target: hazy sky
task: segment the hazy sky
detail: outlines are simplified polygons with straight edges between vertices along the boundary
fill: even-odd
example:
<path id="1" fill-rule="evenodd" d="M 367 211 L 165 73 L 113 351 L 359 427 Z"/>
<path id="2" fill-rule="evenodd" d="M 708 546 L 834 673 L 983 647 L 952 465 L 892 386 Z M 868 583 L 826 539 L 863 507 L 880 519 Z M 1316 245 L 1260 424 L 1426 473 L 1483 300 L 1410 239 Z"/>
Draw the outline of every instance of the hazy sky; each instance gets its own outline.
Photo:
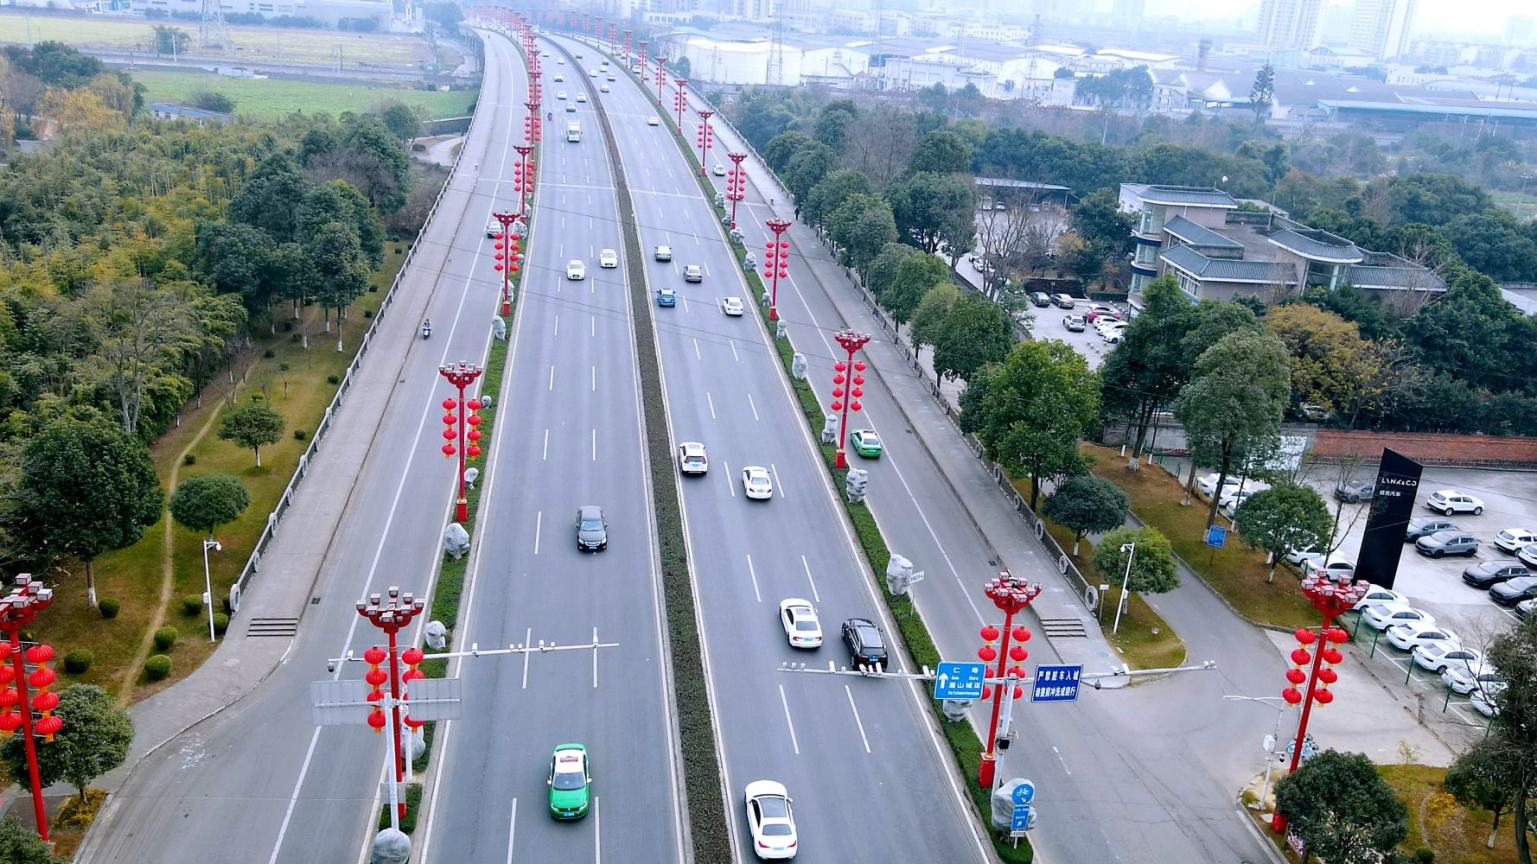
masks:
<path id="1" fill-rule="evenodd" d="M 1465 34 L 1499 38 L 1504 36 L 1507 19 L 1513 15 L 1537 16 L 1537 4 L 1530 0 L 1419 0 L 1416 9 L 1414 31 L 1421 34 Z M 1257 1 L 1247 3 L 1230 0 L 1147 0 L 1147 13 L 1155 15 L 1174 15 L 1211 18 L 1253 17 Z M 1325 5 L 1349 5 L 1348 1 Z"/>

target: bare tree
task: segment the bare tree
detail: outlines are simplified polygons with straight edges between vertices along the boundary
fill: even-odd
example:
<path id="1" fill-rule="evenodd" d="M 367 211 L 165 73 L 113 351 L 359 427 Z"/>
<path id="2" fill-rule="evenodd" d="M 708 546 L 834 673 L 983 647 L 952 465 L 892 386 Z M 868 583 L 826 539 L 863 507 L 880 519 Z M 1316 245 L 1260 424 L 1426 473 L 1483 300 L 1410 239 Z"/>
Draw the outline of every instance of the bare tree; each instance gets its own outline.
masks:
<path id="1" fill-rule="evenodd" d="M 174 373 L 184 351 L 195 348 L 194 327 L 184 305 L 169 291 L 158 290 L 146 282 L 130 282 L 96 289 L 86 299 L 88 315 L 98 334 L 100 345 L 95 361 L 101 368 L 106 384 L 118 401 L 123 429 L 131 435 L 136 434 L 148 385 L 157 377 Z"/>
<path id="2" fill-rule="evenodd" d="M 917 131 L 912 113 L 882 103 L 861 111 L 848 128 L 841 156 L 845 166 L 864 174 L 877 190 L 882 190 L 904 170 L 912 155 L 917 139 Z"/>

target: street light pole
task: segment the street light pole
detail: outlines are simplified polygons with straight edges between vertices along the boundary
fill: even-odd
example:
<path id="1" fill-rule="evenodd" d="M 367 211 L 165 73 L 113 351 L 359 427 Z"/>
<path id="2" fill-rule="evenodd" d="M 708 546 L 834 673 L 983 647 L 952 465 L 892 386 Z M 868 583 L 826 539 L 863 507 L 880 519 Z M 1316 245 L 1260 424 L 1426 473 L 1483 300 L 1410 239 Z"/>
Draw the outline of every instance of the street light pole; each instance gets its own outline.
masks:
<path id="1" fill-rule="evenodd" d="M 837 361 L 834 366 L 835 372 L 831 406 L 832 410 L 841 412 L 835 463 L 837 469 L 847 468 L 845 449 L 847 419 L 850 410 L 857 412 L 861 410 L 861 403 L 857 400 L 862 396 L 863 372 L 866 367 L 865 362 L 852 359 L 855 353 L 866 345 L 871 339 L 870 335 L 846 329 L 835 334 L 835 340 L 847 353 L 847 361 Z"/>
<path id="2" fill-rule="evenodd" d="M 387 658 L 389 664 L 388 677 L 390 687 L 388 712 L 391 726 L 392 760 L 394 771 L 393 787 L 403 782 L 405 762 L 402 746 L 400 708 L 402 691 L 400 679 L 399 658 L 397 651 L 397 634 L 425 609 L 424 601 L 414 598 L 412 592 L 401 592 L 397 586 L 388 588 L 388 600 L 384 601 L 378 593 L 371 594 L 366 601 L 356 603 L 358 614 L 385 632 L 388 641 Z M 404 818 L 406 805 L 404 801 L 396 801 L 396 818 Z M 376 689 L 380 683 L 375 675 L 369 681 Z"/>
<path id="3" fill-rule="evenodd" d="M 676 123 L 679 133 L 682 134 L 682 113 L 687 104 L 687 90 L 688 78 L 674 77 L 676 88 L 674 96 L 674 105 L 676 112 Z"/>
<path id="4" fill-rule="evenodd" d="M 697 112 L 702 120 L 696 132 L 696 137 L 700 150 L 700 176 L 707 176 L 707 155 L 712 146 L 713 138 L 713 131 L 710 125 L 710 120 L 715 112 L 707 109 L 702 109 Z"/>
<path id="5" fill-rule="evenodd" d="M 658 57 L 655 69 L 655 81 L 657 89 L 657 98 L 660 103 L 662 96 L 662 92 L 667 83 L 667 71 L 663 62 Z"/>
<path id="6" fill-rule="evenodd" d="M 648 40 L 638 40 L 639 72 L 639 79 L 643 86 L 644 84 L 648 68 L 647 64 L 648 60 L 647 52 Z"/>
<path id="7" fill-rule="evenodd" d="M 23 737 L 38 836 L 46 843 L 49 839 L 42 783 L 40 779 L 34 731 L 50 742 L 63 725 L 61 719 L 52 713 L 59 703 L 59 695 L 48 690 L 57 675 L 45 664 L 54 657 L 52 647 L 37 643 L 23 652 L 20 633 L 35 620 L 37 613 L 53 603 L 53 591 L 26 573 L 14 577 L 12 592 L 0 600 L 0 627 L 7 639 L 0 646 L 0 663 L 9 658 L 12 664 L 9 670 L 0 665 L 0 706 L 0 734 L 8 737 L 19 728 Z M 40 689 L 36 697 L 29 697 L 29 684 Z M 43 714 L 34 725 L 32 718 L 34 708 Z M 36 667 L 29 677 L 26 670 L 27 660 Z"/>
<path id="8" fill-rule="evenodd" d="M 976 654 L 985 664 L 998 660 L 994 677 L 1005 682 L 996 686 L 984 686 L 983 699 L 991 699 L 993 703 L 985 749 L 979 762 L 978 782 L 981 787 L 991 790 L 995 786 L 997 733 L 1006 688 L 1010 688 L 1010 702 L 1021 695 L 1018 684 L 1009 685 L 1011 681 L 1028 677 L 1020 667 L 1007 667 L 1008 661 L 1022 663 L 1029 658 L 1023 643 L 1032 637 L 1027 627 L 1013 627 L 1013 616 L 1025 609 L 1043 591 L 1039 584 L 1011 576 L 1007 571 L 1000 571 L 999 575 L 985 584 L 985 594 L 1005 616 L 1002 630 L 987 624 L 979 632 L 985 643 Z M 1000 648 L 994 649 L 991 643 L 1001 637 Z M 1015 643 L 1011 649 L 1011 638 Z"/>
<path id="9" fill-rule="evenodd" d="M 519 191 L 519 212 L 516 214 L 508 212 L 493 212 L 493 216 L 499 224 L 501 229 L 494 242 L 495 256 L 494 269 L 500 272 L 502 277 L 501 310 L 503 317 L 511 314 L 511 290 L 510 286 L 511 274 L 518 271 L 520 255 L 517 237 L 511 229 L 522 213 L 523 197 L 520 184 L 515 180 L 515 191 Z M 529 148 L 524 145 L 514 145 L 520 157 L 516 167 L 520 178 L 523 170 L 523 160 Z"/>
<path id="10" fill-rule="evenodd" d="M 468 517 L 464 475 L 466 457 L 474 458 L 480 455 L 479 441 L 481 434 L 477 427 L 482 421 L 477 412 L 481 406 L 480 400 L 473 398 L 466 402 L 465 391 L 483 372 L 480 367 L 462 361 L 454 365 L 440 367 L 439 372 L 458 392 L 457 400 L 453 397 L 445 398 L 441 404 L 447 413 L 443 418 L 446 427 L 442 435 L 447 441 L 441 449 L 448 459 L 458 454 L 456 522 L 465 523 Z M 456 437 L 458 442 L 457 449 L 453 441 Z"/>
<path id="11" fill-rule="evenodd" d="M 782 235 L 789 229 L 792 223 L 788 220 L 776 218 L 765 219 L 765 225 L 774 235 L 773 239 L 766 244 L 765 266 L 771 279 L 769 317 L 770 321 L 777 321 L 777 290 L 779 279 L 787 276 L 788 252 L 789 242 L 782 239 Z"/>
<path id="12" fill-rule="evenodd" d="M 1112 631 L 1113 635 L 1118 635 L 1118 629 L 1122 614 L 1126 605 L 1129 585 L 1129 577 L 1135 552 L 1135 543 L 1121 545 L 1120 552 L 1128 554 L 1123 583 L 1123 589 L 1119 599 L 1116 616 Z"/>
<path id="13" fill-rule="evenodd" d="M 211 580 L 208 554 L 209 550 L 222 551 L 222 547 L 219 541 L 209 538 L 205 538 L 202 543 L 203 549 L 203 559 L 205 574 L 205 596 L 204 601 L 208 610 L 209 639 L 211 643 L 216 641 L 213 606 L 213 596 L 211 590 Z"/>
<path id="14" fill-rule="evenodd" d="M 744 152 L 728 152 L 728 159 L 733 162 L 733 167 L 728 175 L 726 186 L 726 196 L 731 202 L 731 226 L 734 230 L 737 226 L 737 212 L 738 202 L 745 199 L 746 173 L 742 166 L 742 162 L 746 159 L 748 154 Z"/>

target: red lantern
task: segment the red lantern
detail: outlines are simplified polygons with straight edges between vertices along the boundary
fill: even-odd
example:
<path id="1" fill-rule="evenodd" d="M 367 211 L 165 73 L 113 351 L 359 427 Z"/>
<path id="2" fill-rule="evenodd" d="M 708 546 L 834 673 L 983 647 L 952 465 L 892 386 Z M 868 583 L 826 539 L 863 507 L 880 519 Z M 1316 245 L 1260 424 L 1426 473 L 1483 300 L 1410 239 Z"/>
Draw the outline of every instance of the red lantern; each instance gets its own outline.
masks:
<path id="1" fill-rule="evenodd" d="M 1024 662 L 1028 657 L 1028 651 L 1021 645 L 1016 644 L 1011 647 L 1009 651 L 1009 655 L 1012 660 L 1016 662 Z"/>
<path id="2" fill-rule="evenodd" d="M 1299 628 L 1294 631 L 1294 635 L 1297 641 L 1303 645 L 1310 645 L 1315 641 L 1317 634 L 1309 628 Z"/>
<path id="3" fill-rule="evenodd" d="M 1022 699 L 1024 692 L 1022 686 L 1016 685 L 1014 689 L 1013 698 L 1014 700 L 1018 700 Z"/>
<path id="4" fill-rule="evenodd" d="M 1335 684 L 1340 676 L 1333 668 L 1326 668 L 1319 670 L 1318 679 L 1326 684 Z"/>
<path id="5" fill-rule="evenodd" d="M 445 398 L 441 404 L 444 410 L 451 411 L 456 407 L 456 401 L 452 398 Z"/>
<path id="6" fill-rule="evenodd" d="M 1342 662 L 1343 658 L 1343 654 L 1337 649 L 1331 647 L 1324 650 L 1323 660 L 1331 664 L 1338 664 Z"/>
<path id="7" fill-rule="evenodd" d="M 1327 705 L 1333 701 L 1333 693 L 1326 689 L 1319 689 L 1314 694 L 1314 698 L 1318 703 Z"/>
<path id="8" fill-rule="evenodd" d="M 20 696 L 18 691 L 14 688 L 8 687 L 0 691 L 0 708 L 7 710 L 14 708 L 20 702 Z"/>
<path id="9" fill-rule="evenodd" d="M 1310 653 L 1306 649 L 1299 648 L 1293 650 L 1290 655 L 1292 661 L 1299 666 L 1306 665 L 1312 658 Z"/>
<path id="10" fill-rule="evenodd" d="M 387 721 L 383 711 L 376 709 L 369 714 L 367 722 L 374 732 L 378 733 L 382 732 Z"/>
<path id="11" fill-rule="evenodd" d="M 56 674 L 50 669 L 44 666 L 36 669 L 32 674 L 28 676 L 28 681 L 34 688 L 43 688 L 52 684 L 57 678 Z"/>
<path id="12" fill-rule="evenodd" d="M 830 407 L 832 411 L 836 412 L 842 410 L 842 402 L 836 399 L 831 402 Z"/>
<path id="13" fill-rule="evenodd" d="M 862 402 L 854 401 L 850 403 L 850 410 L 854 412 L 858 412 L 862 410 Z"/>
<path id="14" fill-rule="evenodd" d="M 442 448 L 445 457 L 452 457 L 456 451 L 454 445 L 450 443 L 451 444 L 444 444 Z"/>
<path id="15" fill-rule="evenodd" d="M 1012 632 L 1012 637 L 1014 641 L 1021 642 L 1027 642 L 1031 639 L 1032 633 L 1027 627 L 1021 626 L 1016 626 Z"/>
<path id="16" fill-rule="evenodd" d="M 364 676 L 366 682 L 374 687 L 380 687 L 388 681 L 388 673 L 381 669 L 377 668 L 372 668 Z"/>
<path id="17" fill-rule="evenodd" d="M 25 655 L 26 660 L 34 665 L 48 662 L 53 659 L 54 653 L 52 647 L 46 644 L 38 644 L 27 649 Z"/>
<path id="18" fill-rule="evenodd" d="M 410 666 L 414 666 L 423 662 L 425 657 L 424 652 L 419 648 L 414 646 L 405 650 L 401 655 L 403 662 Z"/>
<path id="19" fill-rule="evenodd" d="M 33 698 L 32 706 L 34 710 L 41 712 L 50 712 L 57 708 L 60 698 L 58 694 L 54 692 L 42 692 Z"/>
<path id="20" fill-rule="evenodd" d="M 989 685 L 984 685 L 982 689 L 982 700 L 988 700 L 992 698 L 992 687 Z"/>
<path id="21" fill-rule="evenodd" d="M 989 645 L 985 645 L 978 649 L 977 654 L 978 658 L 985 663 L 991 663 L 997 658 L 998 654 L 997 649 Z"/>
<path id="22" fill-rule="evenodd" d="M 1336 627 L 1331 629 L 1328 634 L 1329 641 L 1338 644 L 1346 642 L 1349 638 L 1349 634 L 1344 629 Z"/>
<path id="23" fill-rule="evenodd" d="M 986 625 L 980 629 L 980 636 L 986 641 L 991 642 L 996 640 L 1000 636 L 1000 631 L 992 625 Z"/>
<path id="24" fill-rule="evenodd" d="M 14 733 L 21 726 L 21 719 L 18 713 L 8 710 L 0 714 L 0 734 L 8 736 Z"/>
<path id="25" fill-rule="evenodd" d="M 44 736 L 45 742 L 52 742 L 55 734 L 63 727 L 63 720 L 57 716 L 49 715 L 39 719 L 35 725 L 36 732 Z"/>
<path id="26" fill-rule="evenodd" d="M 1284 688 L 1281 695 L 1286 702 L 1291 705 L 1298 705 L 1302 700 L 1302 694 L 1297 688 Z"/>

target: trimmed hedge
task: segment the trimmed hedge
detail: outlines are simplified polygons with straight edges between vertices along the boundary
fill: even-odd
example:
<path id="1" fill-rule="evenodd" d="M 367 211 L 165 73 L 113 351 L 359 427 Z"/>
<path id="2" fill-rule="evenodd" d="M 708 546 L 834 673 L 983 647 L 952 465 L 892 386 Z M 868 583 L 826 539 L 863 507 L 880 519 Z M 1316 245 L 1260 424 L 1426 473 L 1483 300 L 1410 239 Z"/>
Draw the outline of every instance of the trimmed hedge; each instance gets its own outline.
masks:
<path id="1" fill-rule="evenodd" d="M 193 617 L 199 615 L 203 609 L 203 603 L 201 595 L 188 595 L 183 598 L 182 605 L 182 612 L 185 617 Z"/>
<path id="2" fill-rule="evenodd" d="M 169 626 L 164 626 L 155 631 L 153 637 L 153 641 L 156 648 L 162 652 L 170 650 L 174 645 L 179 635 L 178 631 L 175 627 Z"/>
<path id="3" fill-rule="evenodd" d="M 413 834 L 415 829 L 423 795 L 423 785 L 419 783 L 409 783 L 406 788 L 406 816 L 400 822 L 400 830 L 407 835 Z M 390 806 L 386 797 L 381 806 L 379 821 L 377 827 L 380 831 L 391 826 L 391 820 Z"/>
<path id="4" fill-rule="evenodd" d="M 114 619 L 119 613 L 121 606 L 119 599 L 101 599 L 98 604 L 98 609 L 100 614 L 103 619 Z"/>
<path id="5" fill-rule="evenodd" d="M 146 677 L 149 681 L 158 681 L 164 679 L 170 674 L 172 667 L 172 658 L 162 654 L 152 656 L 146 660 L 144 668 Z"/>
<path id="6" fill-rule="evenodd" d="M 77 649 L 69 652 L 65 655 L 63 664 L 66 672 L 75 675 L 79 675 L 87 672 L 94 661 L 94 656 L 92 652 L 86 649 Z"/>

